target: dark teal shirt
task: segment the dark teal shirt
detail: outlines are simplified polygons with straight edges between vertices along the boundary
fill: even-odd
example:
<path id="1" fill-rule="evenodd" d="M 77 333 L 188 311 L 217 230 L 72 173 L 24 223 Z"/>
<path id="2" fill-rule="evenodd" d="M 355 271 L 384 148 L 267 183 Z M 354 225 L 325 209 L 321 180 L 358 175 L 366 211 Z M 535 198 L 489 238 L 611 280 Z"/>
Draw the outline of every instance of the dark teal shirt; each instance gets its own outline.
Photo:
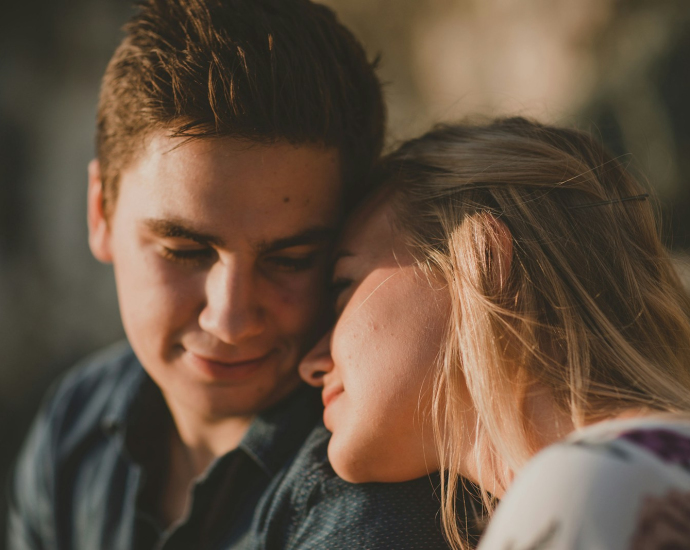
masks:
<path id="1" fill-rule="evenodd" d="M 435 476 L 398 484 L 350 484 L 337 477 L 329 465 L 326 453 L 329 435 L 320 421 L 322 411 L 318 392 L 304 386 L 279 405 L 257 416 L 239 446 L 215 461 L 193 487 L 189 515 L 166 531 L 154 519 L 167 465 L 168 441 L 172 421 L 160 391 L 144 371 L 128 344 L 121 344 L 79 365 L 56 385 L 38 416 L 18 460 L 10 489 L 9 550 L 117 550 L 354 549 L 446 549 L 438 522 L 439 503 L 434 491 Z"/>

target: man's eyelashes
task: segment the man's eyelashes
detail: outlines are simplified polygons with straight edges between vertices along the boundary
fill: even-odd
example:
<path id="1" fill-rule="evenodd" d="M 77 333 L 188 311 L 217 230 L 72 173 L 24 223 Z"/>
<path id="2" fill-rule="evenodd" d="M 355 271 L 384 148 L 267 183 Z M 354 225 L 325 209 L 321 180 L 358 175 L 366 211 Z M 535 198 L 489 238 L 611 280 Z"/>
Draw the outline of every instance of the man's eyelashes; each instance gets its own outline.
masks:
<path id="1" fill-rule="evenodd" d="M 261 269 L 272 272 L 295 272 L 306 271 L 313 268 L 318 258 L 317 252 L 312 254 L 297 256 L 288 256 L 274 255 L 258 259 L 258 264 Z M 161 255 L 166 259 L 180 264 L 192 266 L 201 266 L 206 264 L 218 256 L 214 248 L 210 247 L 204 248 L 173 248 L 161 246 Z"/>
<path id="2" fill-rule="evenodd" d="M 199 265 L 208 261 L 214 257 L 215 251 L 211 248 L 189 249 L 176 249 L 163 246 L 161 249 L 163 257 L 171 261 L 187 265 Z"/>

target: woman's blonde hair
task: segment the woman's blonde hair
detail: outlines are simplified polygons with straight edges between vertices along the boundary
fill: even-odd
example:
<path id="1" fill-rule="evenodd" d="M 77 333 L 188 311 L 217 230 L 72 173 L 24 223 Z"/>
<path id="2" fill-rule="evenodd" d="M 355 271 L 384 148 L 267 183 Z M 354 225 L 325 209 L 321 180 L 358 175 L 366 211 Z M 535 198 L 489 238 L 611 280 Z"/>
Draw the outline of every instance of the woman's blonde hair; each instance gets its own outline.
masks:
<path id="1" fill-rule="evenodd" d="M 404 145 L 384 161 L 385 177 L 392 187 L 400 223 L 423 263 L 444 275 L 452 297 L 452 315 L 435 385 L 434 420 L 442 466 L 446 470 L 442 490 L 443 524 L 449 540 L 456 549 L 468 545 L 456 516 L 461 442 L 465 437 L 475 437 L 479 468 L 490 465 L 505 490 L 510 474 L 520 468 L 539 448 L 525 410 L 525 398 L 536 383 L 546 389 L 557 407 L 578 427 L 632 408 L 675 412 L 690 411 L 690 302 L 663 246 L 645 189 L 589 135 L 575 130 L 545 126 L 514 117 L 484 125 L 442 126 Z M 470 431 L 462 422 L 468 405 L 476 410 L 477 424 Z M 491 487 L 481 487 L 485 505 L 492 510 Z"/>

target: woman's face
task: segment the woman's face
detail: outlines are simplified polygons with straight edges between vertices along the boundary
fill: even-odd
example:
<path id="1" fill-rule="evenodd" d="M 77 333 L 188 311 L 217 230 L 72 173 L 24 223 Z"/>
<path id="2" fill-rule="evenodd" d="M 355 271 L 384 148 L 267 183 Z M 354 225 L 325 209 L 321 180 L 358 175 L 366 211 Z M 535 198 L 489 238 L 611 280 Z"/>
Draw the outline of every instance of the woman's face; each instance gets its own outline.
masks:
<path id="1" fill-rule="evenodd" d="M 429 276 L 417 266 L 392 222 L 394 214 L 388 200 L 381 199 L 369 204 L 349 222 L 338 252 L 338 259 L 334 269 L 334 285 L 339 292 L 336 304 L 339 316 L 335 327 L 302 362 L 299 372 L 309 384 L 323 386 L 324 422 L 333 435 L 327 452 L 337 474 L 351 482 L 397 482 L 416 478 L 438 469 L 431 419 L 432 388 L 436 362 L 441 347 L 450 306 L 449 292 L 441 280 Z"/>

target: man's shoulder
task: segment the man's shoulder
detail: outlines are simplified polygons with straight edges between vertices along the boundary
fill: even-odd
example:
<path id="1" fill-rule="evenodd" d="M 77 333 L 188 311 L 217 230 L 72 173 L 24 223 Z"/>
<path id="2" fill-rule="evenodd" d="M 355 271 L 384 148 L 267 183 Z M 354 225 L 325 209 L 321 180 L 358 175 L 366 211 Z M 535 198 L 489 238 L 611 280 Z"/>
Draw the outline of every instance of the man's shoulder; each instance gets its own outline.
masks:
<path id="1" fill-rule="evenodd" d="M 365 548 L 431 549 L 448 547 L 443 538 L 439 522 L 440 503 L 436 491 L 438 479 L 435 475 L 401 483 L 372 483 L 354 484 L 346 482 L 337 476 L 328 462 L 327 451 L 330 434 L 321 423 L 311 433 L 300 450 L 269 492 L 259 513 L 263 521 L 264 547 L 268 549 Z"/>
<path id="2" fill-rule="evenodd" d="M 47 394 L 17 459 L 8 494 L 10 509 L 8 530 L 14 547 L 21 548 L 29 540 L 55 541 L 57 536 L 55 520 L 58 510 L 56 504 L 69 510 L 77 494 L 75 476 L 84 456 L 96 450 L 105 450 L 103 425 L 109 413 L 117 412 L 133 393 L 136 378 L 142 376 L 143 371 L 128 344 L 121 343 L 98 352 L 80 362 L 55 382 Z M 97 453 L 92 455 L 91 465 L 98 466 L 102 456 Z"/>
<path id="3" fill-rule="evenodd" d="M 56 388 L 56 392 L 67 391 L 74 389 L 89 391 L 105 384 L 114 384 L 126 377 L 129 370 L 140 368 L 140 364 L 128 342 L 124 340 L 102 348 L 80 360 L 59 379 Z"/>
<path id="4" fill-rule="evenodd" d="M 48 392 L 34 424 L 34 436 L 38 436 L 42 444 L 54 446 L 59 443 L 62 452 L 68 452 L 68 448 L 77 445 L 95 429 L 109 420 L 109 415 L 122 414 L 122 408 L 132 395 L 134 386 L 140 381 L 143 372 L 141 366 L 128 343 L 124 341 L 100 350 L 80 361 L 57 380 Z"/>

